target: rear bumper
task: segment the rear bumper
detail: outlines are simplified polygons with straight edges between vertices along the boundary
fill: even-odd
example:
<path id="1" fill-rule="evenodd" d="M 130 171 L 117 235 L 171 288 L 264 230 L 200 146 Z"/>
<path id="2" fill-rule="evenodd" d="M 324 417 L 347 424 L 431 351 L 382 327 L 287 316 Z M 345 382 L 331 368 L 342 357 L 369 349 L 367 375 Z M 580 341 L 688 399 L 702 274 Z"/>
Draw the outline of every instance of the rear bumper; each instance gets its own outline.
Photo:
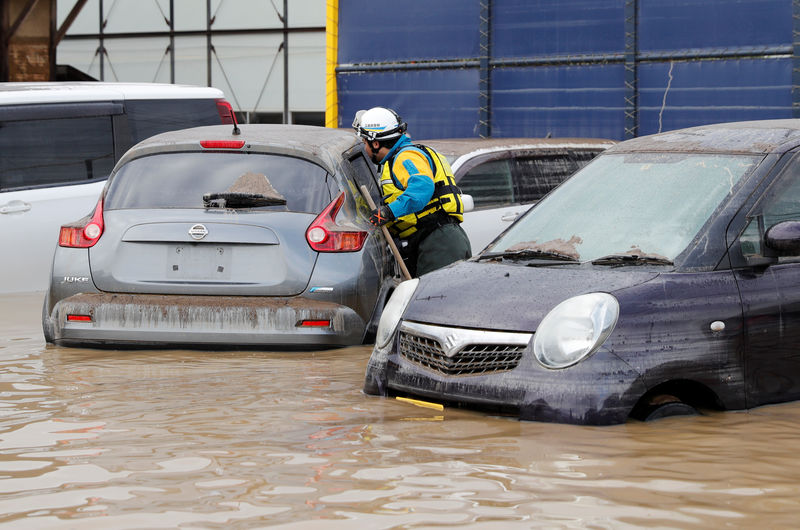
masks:
<path id="1" fill-rule="evenodd" d="M 272 298 L 233 296 L 208 296 L 84 293 L 66 298 L 56 303 L 49 317 L 53 332 L 53 341 L 58 345 L 77 346 L 95 345 L 102 346 L 192 346 L 231 347 L 250 346 L 308 348 L 347 346 L 361 343 L 366 323 L 353 309 L 338 304 L 299 297 Z M 302 326 L 307 321 L 330 321 L 329 325 Z M 69 314 L 89 319 L 76 321 L 68 320 Z"/>

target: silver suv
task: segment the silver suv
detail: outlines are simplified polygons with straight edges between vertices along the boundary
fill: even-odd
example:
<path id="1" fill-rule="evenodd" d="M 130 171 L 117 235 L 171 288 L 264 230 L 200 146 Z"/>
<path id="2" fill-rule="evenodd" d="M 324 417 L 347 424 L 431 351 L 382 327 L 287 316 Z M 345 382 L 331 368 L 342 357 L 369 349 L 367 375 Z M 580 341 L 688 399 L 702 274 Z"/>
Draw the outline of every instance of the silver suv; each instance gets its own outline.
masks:
<path id="1" fill-rule="evenodd" d="M 233 123 L 232 110 L 222 91 L 214 88 L 173 85 L 84 82 L 80 83 L 0 83 L 0 245 L 7 250 L 0 276 L 0 292 L 38 291 L 46 288 L 50 266 L 60 226 L 84 215 L 94 208 L 105 181 L 117 161 L 131 146 L 148 137 L 166 131 L 202 125 Z"/>

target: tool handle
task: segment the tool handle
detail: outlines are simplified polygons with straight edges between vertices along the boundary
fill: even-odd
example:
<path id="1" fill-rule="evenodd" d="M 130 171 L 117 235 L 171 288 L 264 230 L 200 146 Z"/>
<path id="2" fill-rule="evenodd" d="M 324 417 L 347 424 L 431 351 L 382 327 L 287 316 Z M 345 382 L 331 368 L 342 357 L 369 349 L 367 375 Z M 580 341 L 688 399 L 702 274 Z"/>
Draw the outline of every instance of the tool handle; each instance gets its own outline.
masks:
<path id="1" fill-rule="evenodd" d="M 383 235 L 391 250 L 400 268 L 403 278 L 407 280 L 412 278 L 397 247 L 386 226 L 381 226 Z M 370 195 L 366 185 L 361 185 L 361 192 L 371 210 L 375 210 L 376 206 Z"/>

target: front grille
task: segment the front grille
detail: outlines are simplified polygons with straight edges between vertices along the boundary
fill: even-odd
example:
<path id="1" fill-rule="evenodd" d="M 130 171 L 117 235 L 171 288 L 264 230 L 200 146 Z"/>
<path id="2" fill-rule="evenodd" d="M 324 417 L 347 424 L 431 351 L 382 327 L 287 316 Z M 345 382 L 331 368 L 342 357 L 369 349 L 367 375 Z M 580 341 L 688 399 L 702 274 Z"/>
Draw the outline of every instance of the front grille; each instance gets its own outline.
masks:
<path id="1" fill-rule="evenodd" d="M 515 344 L 467 344 L 451 357 L 447 355 L 438 340 L 418 335 L 401 329 L 399 337 L 399 352 L 403 357 L 412 362 L 439 373 L 450 376 L 477 375 L 509 371 L 514 369 L 518 364 L 527 345 Z"/>

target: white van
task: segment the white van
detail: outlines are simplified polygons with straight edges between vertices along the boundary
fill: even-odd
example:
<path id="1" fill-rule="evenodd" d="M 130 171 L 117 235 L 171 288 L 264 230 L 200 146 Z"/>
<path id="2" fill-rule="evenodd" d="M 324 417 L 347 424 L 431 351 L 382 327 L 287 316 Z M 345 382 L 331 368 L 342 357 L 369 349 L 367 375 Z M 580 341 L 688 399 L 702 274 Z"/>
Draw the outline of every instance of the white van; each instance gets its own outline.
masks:
<path id="1" fill-rule="evenodd" d="M 52 258 L 61 225 L 77 220 L 93 210 L 108 175 L 117 161 L 131 146 L 148 137 L 166 131 L 210 124 L 233 123 L 233 112 L 222 91 L 214 88 L 175 85 L 89 82 L 73 83 L 0 83 L 0 249 L 0 292 L 42 291 L 47 287 Z"/>

